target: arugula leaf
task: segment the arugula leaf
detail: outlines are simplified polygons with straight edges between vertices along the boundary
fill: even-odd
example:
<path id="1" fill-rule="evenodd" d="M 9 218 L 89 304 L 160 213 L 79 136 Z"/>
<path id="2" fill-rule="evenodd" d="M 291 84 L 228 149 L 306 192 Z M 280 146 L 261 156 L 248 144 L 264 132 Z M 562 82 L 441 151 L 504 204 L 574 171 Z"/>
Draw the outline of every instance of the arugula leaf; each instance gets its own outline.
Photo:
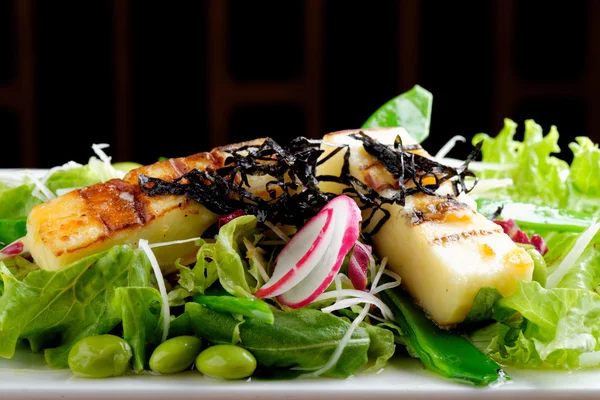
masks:
<path id="1" fill-rule="evenodd" d="M 147 287 L 119 287 L 115 289 L 115 293 L 111 306 L 116 315 L 122 320 L 123 334 L 123 338 L 130 344 L 133 354 L 133 368 L 137 371 L 142 371 L 146 366 L 146 362 L 153 350 L 161 342 L 163 325 L 162 304 L 162 299 L 158 289 Z"/>
<path id="2" fill-rule="evenodd" d="M 114 247 L 106 252 L 87 257 L 59 271 L 36 270 L 32 272 L 20 281 L 0 262 L 0 276 L 4 283 L 4 293 L 0 300 L 0 356 L 6 358 L 11 358 L 14 354 L 17 342 L 21 339 L 40 336 L 48 332 L 60 332 L 60 346 L 45 350 L 46 361 L 51 367 L 58 368 L 67 367 L 68 352 L 75 342 L 86 336 L 108 333 L 120 322 L 120 318 L 110 306 L 116 288 L 128 286 L 148 286 L 150 270 L 150 265 L 145 255 L 141 252 L 136 252 L 128 245 Z"/>
<path id="3" fill-rule="evenodd" d="M 412 137 L 419 143 L 423 142 L 429 135 L 433 97 L 430 92 L 416 84 L 412 89 L 390 100 L 373 113 L 362 126 L 362 128 L 389 127 L 404 127 Z"/>
<path id="4" fill-rule="evenodd" d="M 256 319 L 248 319 L 240 326 L 238 320 L 228 313 L 221 313 L 201 304 L 187 303 L 185 307 L 197 336 L 201 337 L 214 344 L 230 343 L 237 325 L 241 342 L 237 344 L 247 349 L 255 356 L 259 365 L 265 368 L 295 368 L 309 371 L 318 369 L 326 364 L 351 324 L 333 315 L 316 310 L 300 309 L 287 312 L 278 312 L 274 314 L 275 319 L 272 325 Z M 324 375 L 328 376 L 345 378 L 355 373 L 367 362 L 370 339 L 367 331 L 359 326 L 353 333 L 337 364 Z"/>

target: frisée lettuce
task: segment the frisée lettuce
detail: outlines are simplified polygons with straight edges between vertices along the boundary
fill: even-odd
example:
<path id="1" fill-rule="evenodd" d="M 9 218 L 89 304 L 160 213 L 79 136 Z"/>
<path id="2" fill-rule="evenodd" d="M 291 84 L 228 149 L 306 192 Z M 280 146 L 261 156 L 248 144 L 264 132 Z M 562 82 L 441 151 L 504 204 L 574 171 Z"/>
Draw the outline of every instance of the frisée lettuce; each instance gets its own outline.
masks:
<path id="1" fill-rule="evenodd" d="M 544 288 L 537 282 L 520 282 L 519 289 L 511 296 L 498 299 L 489 309 L 490 324 L 471 333 L 470 338 L 480 349 L 503 365 L 525 368 L 544 368 L 571 369 L 598 364 L 600 360 L 591 356 L 600 349 L 600 297 L 597 292 L 600 285 L 600 250 L 597 249 L 600 237 L 593 228 L 600 211 L 598 174 L 600 170 L 600 153 L 597 145 L 586 137 L 578 137 L 569 146 L 574 156 L 570 165 L 555 155 L 560 154 L 558 129 L 553 125 L 545 136 L 541 127 L 532 120 L 525 121 L 523 141 L 514 140 L 518 124 L 506 118 L 503 130 L 495 138 L 485 134 L 474 135 L 472 144 L 482 142 L 482 163 L 504 163 L 508 168 L 481 171 L 479 175 L 482 179 L 511 178 L 513 186 L 475 194 L 481 211 L 495 218 L 515 218 L 529 234 L 540 234 L 545 240 L 549 251 L 544 257 L 548 267 L 549 279 L 548 287 Z"/>

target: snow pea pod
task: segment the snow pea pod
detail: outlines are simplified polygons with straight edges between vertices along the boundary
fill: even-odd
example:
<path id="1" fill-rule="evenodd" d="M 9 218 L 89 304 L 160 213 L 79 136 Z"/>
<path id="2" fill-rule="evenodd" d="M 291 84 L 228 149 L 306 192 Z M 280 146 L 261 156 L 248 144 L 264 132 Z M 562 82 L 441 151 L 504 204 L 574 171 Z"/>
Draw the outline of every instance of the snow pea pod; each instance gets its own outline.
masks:
<path id="1" fill-rule="evenodd" d="M 13 242 L 21 237 L 25 236 L 26 232 L 26 217 L 20 218 L 12 218 L 0 219 L 0 248 Z"/>
<path id="2" fill-rule="evenodd" d="M 534 230 L 568 232 L 583 232 L 593 223 L 594 219 L 591 214 L 573 210 L 559 209 L 551 207 L 528 203 L 514 202 L 503 200 L 481 198 L 476 200 L 479 212 L 488 217 L 495 214 L 497 210 L 501 209 L 500 217 L 503 219 L 512 219 L 518 224 L 520 228 L 527 230 Z"/>
<path id="3" fill-rule="evenodd" d="M 422 310 L 418 309 L 407 296 L 396 290 L 390 289 L 381 293 L 381 297 L 392 310 L 399 326 L 407 334 L 410 344 L 424 364 L 428 369 L 445 377 L 465 383 L 469 383 L 478 386 L 484 386 L 498 380 L 501 375 L 508 379 L 499 365 L 485 355 L 463 336 L 441 329 L 425 316 Z"/>

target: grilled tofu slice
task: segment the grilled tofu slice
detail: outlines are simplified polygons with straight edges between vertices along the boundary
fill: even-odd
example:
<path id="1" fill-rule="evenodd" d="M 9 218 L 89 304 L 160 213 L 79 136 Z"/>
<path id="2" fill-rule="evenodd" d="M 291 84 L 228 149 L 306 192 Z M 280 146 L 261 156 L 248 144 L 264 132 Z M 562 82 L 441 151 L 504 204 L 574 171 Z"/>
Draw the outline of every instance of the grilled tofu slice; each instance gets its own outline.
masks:
<path id="1" fill-rule="evenodd" d="M 197 202 L 182 196 L 169 195 L 149 196 L 143 193 L 138 184 L 138 176 L 142 174 L 171 181 L 194 169 L 221 168 L 228 150 L 238 146 L 261 143 L 263 139 L 253 141 L 217 148 L 209 152 L 200 153 L 184 158 L 176 158 L 159 162 L 130 171 L 123 180 L 115 179 L 76 190 L 35 207 L 28 217 L 27 232 L 24 243 L 37 264 L 43 269 L 56 270 L 82 258 L 108 249 L 118 244 L 129 244 L 136 245 L 139 239 L 147 239 L 150 243 L 173 241 L 198 237 L 220 217 Z M 183 261 L 195 259 L 197 248 L 193 242 L 156 248 L 155 253 L 164 274 L 175 270 L 174 261 L 181 257 Z"/>
<path id="2" fill-rule="evenodd" d="M 463 321 L 470 309 L 477 292 L 484 287 L 494 287 L 505 296 L 513 294 L 520 280 L 531 280 L 534 263 L 525 250 L 515 245 L 500 227 L 477 212 L 475 203 L 470 197 L 464 194 L 456 198 L 430 196 L 420 193 L 407 198 L 404 207 L 395 204 L 384 206 L 390 213 L 390 218 L 373 237 L 374 250 L 379 256 L 388 258 L 387 267 L 402 276 L 402 284 L 432 319 L 440 326 L 451 326 Z M 361 142 L 348 136 L 359 131 L 342 131 L 327 135 L 322 139 L 327 143 L 348 145 L 350 149 L 350 173 L 384 196 L 389 197 L 396 193 L 398 184 L 379 162 L 365 151 Z M 404 145 L 417 144 L 404 129 L 400 128 L 361 130 L 383 144 L 393 144 L 397 135 L 401 136 Z M 318 171 L 319 175 L 339 175 L 343 161 L 341 152 L 322 165 Z M 323 190 L 339 192 L 341 188 L 337 183 L 323 184 Z M 452 194 L 450 184 L 439 188 L 439 194 Z M 429 157 L 425 150 L 419 149 L 415 153 Z M 327 154 L 334 148 L 324 145 Z"/>

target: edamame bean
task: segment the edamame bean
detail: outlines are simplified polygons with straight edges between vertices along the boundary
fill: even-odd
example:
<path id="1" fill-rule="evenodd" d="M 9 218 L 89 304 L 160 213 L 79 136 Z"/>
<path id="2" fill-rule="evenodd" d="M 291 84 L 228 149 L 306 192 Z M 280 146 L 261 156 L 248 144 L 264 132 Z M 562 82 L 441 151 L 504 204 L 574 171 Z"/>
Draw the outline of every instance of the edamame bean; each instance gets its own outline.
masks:
<path id="1" fill-rule="evenodd" d="M 256 359 L 250 352 L 243 348 L 233 345 L 216 345 L 208 348 L 201 352 L 196 359 L 196 368 L 205 375 L 215 377 L 231 380 L 245 378 L 253 374 L 257 365 Z"/>
<path id="2" fill-rule="evenodd" d="M 534 267 L 532 276 L 532 280 L 538 282 L 543 287 L 545 287 L 547 279 L 547 266 L 545 261 L 543 257 L 537 250 L 533 249 L 527 249 L 528 254 L 532 257 L 534 263 Z"/>
<path id="3" fill-rule="evenodd" d="M 200 339 L 194 336 L 183 335 L 171 338 L 157 346 L 150 358 L 149 365 L 151 370 L 164 374 L 169 374 L 183 371 L 191 367 L 196 357 L 200 351 L 202 343 Z"/>
<path id="4" fill-rule="evenodd" d="M 130 346 L 127 341 L 117 336 L 106 334 L 107 335 L 92 336 L 84 338 L 75 344 L 71 349 L 68 356 L 68 364 L 73 373 L 78 376 L 88 378 L 103 378 L 123 375 L 129 366 L 130 359 L 132 358 L 132 351 Z"/>

